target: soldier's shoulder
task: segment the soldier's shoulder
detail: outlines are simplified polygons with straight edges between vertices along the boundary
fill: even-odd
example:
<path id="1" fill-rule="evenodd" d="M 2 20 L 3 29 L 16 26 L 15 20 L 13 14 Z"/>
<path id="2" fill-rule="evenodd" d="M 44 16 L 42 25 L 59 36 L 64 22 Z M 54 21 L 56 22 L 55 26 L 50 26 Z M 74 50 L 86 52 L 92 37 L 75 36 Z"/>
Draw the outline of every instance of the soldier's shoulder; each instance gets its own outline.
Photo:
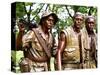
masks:
<path id="1" fill-rule="evenodd" d="M 34 33 L 32 32 L 34 31 L 30 30 L 25 34 L 29 34 L 27 35 Z"/>
<path id="2" fill-rule="evenodd" d="M 29 37 L 30 36 L 34 36 L 34 34 L 33 30 L 29 30 L 24 36 Z"/>

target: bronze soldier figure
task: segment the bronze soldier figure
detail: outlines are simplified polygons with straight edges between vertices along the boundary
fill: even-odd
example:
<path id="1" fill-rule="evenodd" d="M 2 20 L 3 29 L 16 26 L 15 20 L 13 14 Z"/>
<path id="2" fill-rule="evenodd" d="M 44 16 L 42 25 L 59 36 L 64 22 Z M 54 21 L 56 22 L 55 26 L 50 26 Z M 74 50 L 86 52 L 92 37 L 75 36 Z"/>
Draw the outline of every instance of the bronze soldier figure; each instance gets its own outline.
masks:
<path id="1" fill-rule="evenodd" d="M 80 42 L 81 38 L 80 40 L 81 36 L 81 30 L 80 32 L 81 28 L 81 25 L 82 27 L 84 17 L 82 13 L 79 12 L 75 13 L 75 14 L 73 18 L 73 22 L 75 23 L 66 29 L 61 31 L 60 36 L 59 42 L 58 45 L 57 60 L 58 71 L 59 70 L 64 70 L 73 69 L 77 69 L 81 68 L 80 65 L 81 67 L 82 59 L 82 53 L 81 49 L 82 51 L 81 44 L 81 40 Z"/>
<path id="2" fill-rule="evenodd" d="M 50 31 L 54 25 L 55 25 L 58 20 L 58 18 L 56 14 L 54 13 L 49 12 L 45 12 L 43 13 L 38 26 L 37 28 L 34 28 L 28 31 L 23 37 L 22 42 L 23 40 L 23 45 L 25 58 L 29 59 L 27 60 L 23 60 L 26 61 L 28 63 L 29 61 L 29 64 L 25 64 L 28 66 L 29 66 L 30 69 L 27 69 L 29 67 L 26 67 L 27 70 L 28 71 L 24 70 L 24 71 L 22 70 L 22 72 L 38 72 L 45 71 L 49 71 L 49 63 L 51 56 L 51 49 L 53 45 L 53 39 L 52 35 Z M 20 64 L 23 65 L 23 64 L 24 63 Z M 23 70 L 23 67 L 21 67 L 22 68 Z M 25 66 L 24 67 L 25 69 Z"/>
<path id="3" fill-rule="evenodd" d="M 82 30 L 84 37 L 83 43 L 84 51 L 84 68 L 96 68 L 97 62 L 97 53 L 96 48 L 97 40 L 96 33 L 94 29 L 95 25 L 95 18 L 92 16 L 88 16 L 87 18 L 86 16 L 85 22 L 85 26 Z"/>

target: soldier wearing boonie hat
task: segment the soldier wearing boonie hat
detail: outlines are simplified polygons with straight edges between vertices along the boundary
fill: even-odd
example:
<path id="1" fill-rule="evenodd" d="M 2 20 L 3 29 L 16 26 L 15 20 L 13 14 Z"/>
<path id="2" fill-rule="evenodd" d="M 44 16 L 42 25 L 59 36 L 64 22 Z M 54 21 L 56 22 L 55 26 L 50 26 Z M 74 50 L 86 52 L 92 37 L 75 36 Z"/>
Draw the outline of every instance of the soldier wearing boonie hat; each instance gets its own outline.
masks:
<path id="1" fill-rule="evenodd" d="M 54 22 L 55 25 L 58 20 L 58 17 L 55 13 L 47 11 L 46 11 L 44 12 L 43 13 L 40 20 L 39 24 L 41 24 L 41 21 L 49 16 L 52 16 L 53 17 L 55 21 Z"/>
<path id="2" fill-rule="evenodd" d="M 31 43 L 31 50 L 26 50 L 25 53 L 25 57 L 31 62 L 30 67 L 31 68 L 30 72 L 36 72 L 40 71 L 38 72 L 45 71 L 49 71 L 50 68 L 49 67 L 50 64 L 47 62 L 50 61 L 51 55 L 49 58 L 48 55 L 49 54 L 52 54 L 50 53 L 52 46 L 53 48 L 53 38 L 51 33 L 50 30 L 55 25 L 58 20 L 58 16 L 54 13 L 45 11 L 44 13 L 43 11 L 43 13 L 40 20 L 38 27 L 33 29 L 33 30 L 28 31 L 26 35 L 25 34 L 22 40 L 23 42 L 23 48 L 26 49 L 24 48 L 30 49 L 30 41 Z M 40 37 L 41 35 L 41 37 L 44 41 L 47 47 L 49 51 L 49 53 L 47 54 L 46 52 L 39 41 L 34 31 L 35 31 L 37 32 Z M 26 73 L 26 70 L 25 71 Z"/>

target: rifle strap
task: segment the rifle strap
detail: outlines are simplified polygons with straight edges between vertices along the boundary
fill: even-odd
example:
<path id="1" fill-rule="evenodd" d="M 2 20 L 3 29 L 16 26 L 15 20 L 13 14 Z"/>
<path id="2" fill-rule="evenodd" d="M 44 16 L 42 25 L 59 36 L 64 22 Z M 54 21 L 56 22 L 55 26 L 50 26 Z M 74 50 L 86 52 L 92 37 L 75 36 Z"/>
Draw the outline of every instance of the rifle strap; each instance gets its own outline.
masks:
<path id="1" fill-rule="evenodd" d="M 82 45 L 81 38 L 81 34 L 78 35 L 79 44 L 80 56 L 80 62 L 81 64 L 83 60 L 82 53 Z"/>
<path id="2" fill-rule="evenodd" d="M 46 43 L 42 37 L 40 35 L 37 30 L 33 28 L 32 30 L 34 31 L 35 35 L 37 38 L 40 44 L 48 57 L 49 59 L 51 56 L 50 49 L 48 48 Z"/>

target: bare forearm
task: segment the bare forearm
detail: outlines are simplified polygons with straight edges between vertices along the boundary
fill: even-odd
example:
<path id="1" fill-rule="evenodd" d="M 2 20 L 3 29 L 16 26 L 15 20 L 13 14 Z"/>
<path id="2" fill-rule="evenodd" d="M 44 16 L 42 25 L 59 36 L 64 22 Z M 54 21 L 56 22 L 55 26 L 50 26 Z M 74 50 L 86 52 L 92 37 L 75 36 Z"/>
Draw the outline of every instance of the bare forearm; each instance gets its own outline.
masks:
<path id="1" fill-rule="evenodd" d="M 59 70 L 63 69 L 61 67 L 61 55 L 60 51 L 58 51 L 57 58 L 58 62 L 57 60 L 58 71 Z"/>
<path id="2" fill-rule="evenodd" d="M 58 66 L 58 70 L 62 70 L 62 62 L 61 64 L 62 58 L 62 53 L 65 48 L 65 34 L 63 32 L 60 36 L 60 37 L 59 41 L 58 46 L 57 58 Z"/>

